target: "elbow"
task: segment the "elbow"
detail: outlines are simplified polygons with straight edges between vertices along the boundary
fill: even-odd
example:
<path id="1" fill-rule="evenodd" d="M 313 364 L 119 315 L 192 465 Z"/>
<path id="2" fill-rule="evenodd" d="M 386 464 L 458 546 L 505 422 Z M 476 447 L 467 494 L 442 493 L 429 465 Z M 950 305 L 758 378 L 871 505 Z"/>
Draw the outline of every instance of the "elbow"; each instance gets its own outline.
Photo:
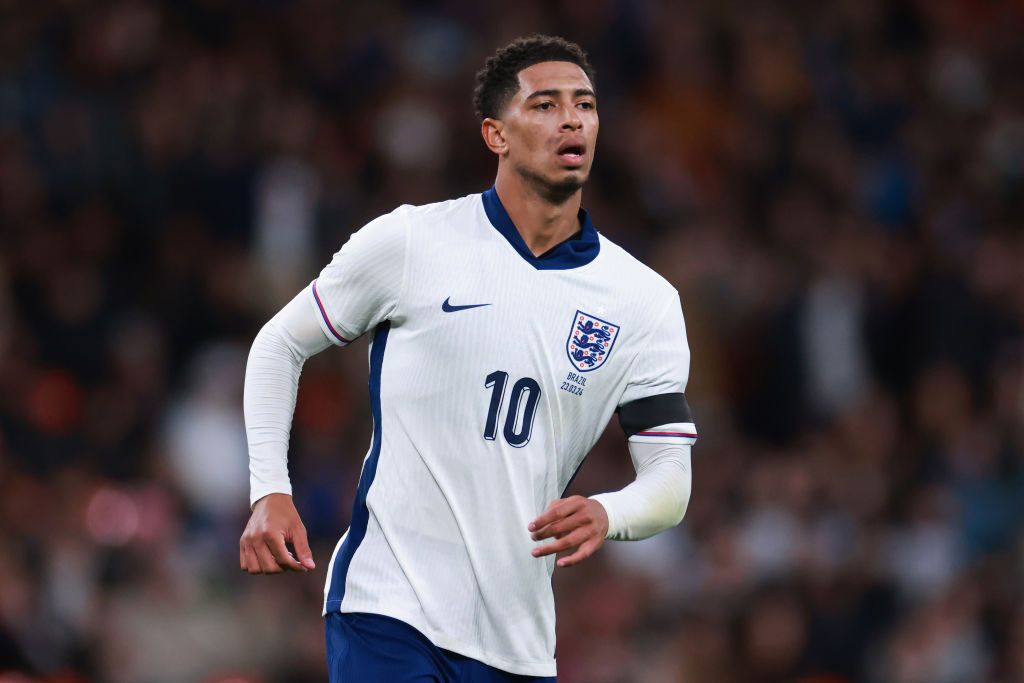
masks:
<path id="1" fill-rule="evenodd" d="M 250 347 L 249 356 L 250 359 L 262 349 L 275 346 L 274 341 L 278 336 L 276 329 L 272 320 L 264 324 L 256 335 Z"/>
<path id="2" fill-rule="evenodd" d="M 638 525 L 634 538 L 645 538 L 677 526 L 683 519 L 687 510 L 690 496 L 690 490 L 688 485 L 684 486 L 680 485 L 664 491 L 659 502 L 651 506 L 644 524 Z"/>
<path id="3" fill-rule="evenodd" d="M 671 519 L 669 526 L 672 527 L 676 526 L 681 523 L 685 516 L 690 498 L 690 490 L 687 486 L 685 490 L 680 492 L 678 501 Z"/>
<path id="4" fill-rule="evenodd" d="M 651 472 L 657 472 L 659 481 L 659 494 L 655 497 L 659 502 L 654 505 L 652 509 L 657 510 L 661 528 L 667 529 L 678 525 L 684 518 L 689 504 L 692 488 L 692 476 L 688 449 L 682 452 L 673 451 L 668 454 L 673 457 L 667 457 L 658 462 L 656 468 L 652 468 Z"/>
<path id="5" fill-rule="evenodd" d="M 302 351 L 290 338 L 287 332 L 276 317 L 268 321 L 257 334 L 250 349 L 249 357 L 250 361 L 257 355 L 271 355 L 288 359 L 293 364 L 297 364 L 300 368 L 307 356 L 303 355 Z"/>
<path id="6" fill-rule="evenodd" d="M 670 528 L 678 525 L 683 519 L 688 508 L 692 489 L 690 472 L 687 470 L 678 479 L 671 488 L 670 497 L 672 505 L 666 506 L 669 513 L 664 520 L 667 522 L 665 528 Z"/>

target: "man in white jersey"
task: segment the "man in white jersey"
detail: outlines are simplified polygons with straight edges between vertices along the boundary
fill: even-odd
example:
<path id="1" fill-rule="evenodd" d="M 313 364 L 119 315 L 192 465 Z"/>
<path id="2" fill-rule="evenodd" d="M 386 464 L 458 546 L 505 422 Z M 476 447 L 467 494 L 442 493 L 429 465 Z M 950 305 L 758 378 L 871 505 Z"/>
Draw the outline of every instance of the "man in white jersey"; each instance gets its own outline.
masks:
<path id="1" fill-rule="evenodd" d="M 240 542 L 240 567 L 253 574 L 311 570 L 315 567 L 301 522 L 293 504 L 287 468 L 287 447 L 299 375 L 306 357 L 372 332 L 369 360 L 373 436 L 361 473 L 350 527 L 339 542 L 328 567 L 324 609 L 330 681 L 476 681 L 555 680 L 555 619 L 551 572 L 584 561 L 608 539 L 643 539 L 681 521 L 691 488 L 690 447 L 697 437 L 684 395 L 690 360 L 680 302 L 674 287 L 598 233 L 580 202 L 597 143 L 598 118 L 591 66 L 580 48 L 559 38 L 535 36 L 513 42 L 490 58 L 479 74 L 475 98 L 484 142 L 499 160 L 496 181 L 488 191 L 432 205 L 399 207 L 355 232 L 318 277 L 259 332 L 248 360 L 244 402 L 250 453 L 252 516 Z M 624 490 L 589 497 L 561 496 L 616 410 L 638 475 Z"/>

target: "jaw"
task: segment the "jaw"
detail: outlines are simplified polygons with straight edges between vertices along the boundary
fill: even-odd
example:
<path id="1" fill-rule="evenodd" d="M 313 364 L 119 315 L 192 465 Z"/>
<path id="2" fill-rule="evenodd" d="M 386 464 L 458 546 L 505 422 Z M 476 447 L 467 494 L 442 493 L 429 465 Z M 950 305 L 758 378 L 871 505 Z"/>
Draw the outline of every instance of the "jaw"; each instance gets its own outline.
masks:
<path id="1" fill-rule="evenodd" d="M 551 175 L 544 175 L 525 168 L 518 168 L 518 173 L 535 192 L 551 204 L 559 205 L 564 203 L 580 191 L 587 179 L 587 174 L 581 170 L 575 170 L 568 172 L 562 172 Z"/>

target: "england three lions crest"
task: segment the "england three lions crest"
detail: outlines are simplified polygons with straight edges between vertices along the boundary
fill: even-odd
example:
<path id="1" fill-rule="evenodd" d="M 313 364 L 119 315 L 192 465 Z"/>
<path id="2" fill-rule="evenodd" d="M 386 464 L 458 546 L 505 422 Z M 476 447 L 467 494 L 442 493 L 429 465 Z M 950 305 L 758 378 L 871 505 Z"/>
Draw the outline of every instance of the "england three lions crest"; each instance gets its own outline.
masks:
<path id="1" fill-rule="evenodd" d="M 580 311 L 576 310 L 570 333 L 567 340 L 567 353 L 570 360 L 575 369 L 581 372 L 593 371 L 605 363 L 611 352 L 621 327 Z"/>

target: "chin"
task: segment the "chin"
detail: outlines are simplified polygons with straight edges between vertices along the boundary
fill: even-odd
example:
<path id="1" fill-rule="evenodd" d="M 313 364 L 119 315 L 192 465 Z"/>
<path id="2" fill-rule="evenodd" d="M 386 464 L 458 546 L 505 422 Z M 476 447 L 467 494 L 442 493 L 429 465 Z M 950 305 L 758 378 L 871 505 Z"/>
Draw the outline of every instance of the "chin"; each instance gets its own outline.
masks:
<path id="1" fill-rule="evenodd" d="M 565 202 L 581 189 L 588 179 L 588 171 L 583 169 L 574 169 L 569 171 L 560 173 L 552 177 L 524 170 L 520 172 L 526 180 L 532 185 L 539 195 L 554 204 L 560 204 Z"/>
<path id="2" fill-rule="evenodd" d="M 587 175 L 581 172 L 574 172 L 558 178 L 549 180 L 548 184 L 553 191 L 557 191 L 573 193 L 583 187 L 587 179 Z"/>

